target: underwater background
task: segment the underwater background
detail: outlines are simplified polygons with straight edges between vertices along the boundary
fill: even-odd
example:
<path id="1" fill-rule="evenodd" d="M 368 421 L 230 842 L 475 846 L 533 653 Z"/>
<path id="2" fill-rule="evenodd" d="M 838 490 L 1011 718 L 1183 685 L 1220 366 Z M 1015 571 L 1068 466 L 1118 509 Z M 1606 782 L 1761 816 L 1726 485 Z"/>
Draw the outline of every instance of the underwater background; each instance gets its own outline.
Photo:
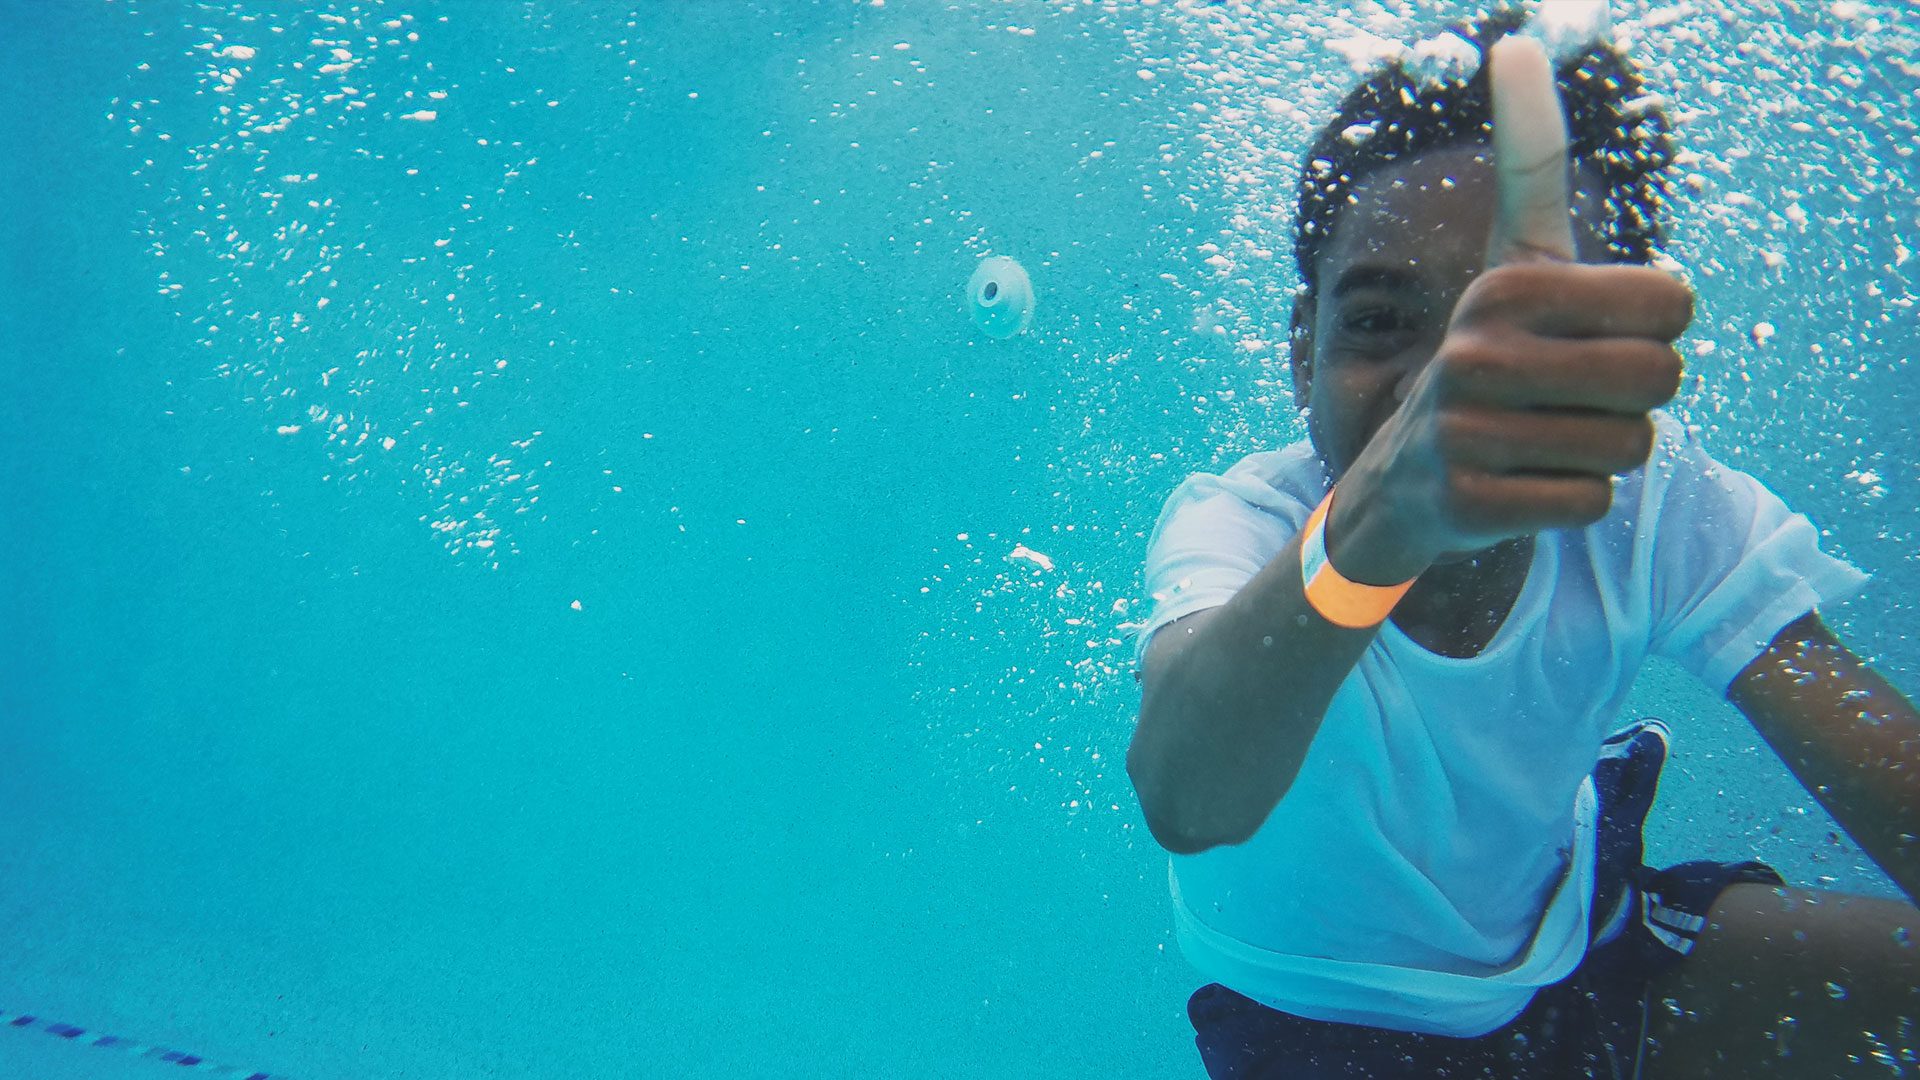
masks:
<path id="1" fill-rule="evenodd" d="M 1301 437 L 1284 358 L 1296 155 L 1380 50 L 1482 9 L 1459 3 L 844 0 L 310 5 L 0 0 L 0 1008 L 299 1080 L 340 1077 L 1201 1075 L 1183 1003 L 1200 982 L 1173 945 L 1165 856 L 1146 833 L 1122 765 L 1138 696 L 1130 669 L 1146 533 L 1180 478 Z M 1874 582 L 1829 620 L 1908 692 L 1920 690 L 1915 272 L 1920 12 L 1908 3 L 1615 2 L 1611 17 L 1678 123 L 1669 257 L 1700 293 L 1679 412 L 1722 460 L 1761 476 Z M 1893 893 L 1731 708 L 1659 663 L 1636 686 L 1633 711 L 1668 718 L 1679 742 L 1652 828 L 1650 859 L 1762 857 L 1805 885 Z M 156 1077 L 169 1065 L 24 1028 L 0 1031 L 0 1072 L 41 1077 Z M 973 329 L 961 293 L 978 257 L 1018 258 L 1039 295 L 1032 330 L 1001 342 Z"/>

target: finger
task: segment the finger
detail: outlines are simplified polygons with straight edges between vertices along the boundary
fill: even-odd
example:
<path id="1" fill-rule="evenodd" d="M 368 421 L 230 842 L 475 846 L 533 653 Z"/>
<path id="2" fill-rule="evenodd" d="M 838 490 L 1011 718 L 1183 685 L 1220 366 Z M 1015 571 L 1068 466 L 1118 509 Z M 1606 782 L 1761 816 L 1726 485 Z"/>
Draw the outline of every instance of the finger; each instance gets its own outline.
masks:
<path id="1" fill-rule="evenodd" d="M 1681 281 L 1650 267 L 1621 264 L 1535 264 L 1492 269 L 1476 279 L 1459 301 L 1450 324 L 1462 329 L 1499 323 L 1514 324 L 1541 335 L 1556 337 L 1640 337 L 1669 342 L 1685 331 L 1693 315 L 1693 294 Z"/>
<path id="2" fill-rule="evenodd" d="M 1436 435 L 1448 461 L 1490 473 L 1578 473 L 1597 478 L 1626 473 L 1647 463 L 1655 437 L 1653 420 L 1645 413 L 1630 414 L 1595 412 L 1518 412 L 1510 410 L 1451 410 L 1440 418 Z"/>
<path id="3" fill-rule="evenodd" d="M 1461 468 L 1449 474 L 1450 524 L 1460 533 L 1470 537 L 1501 538 L 1529 534 L 1548 528 L 1582 528 L 1604 518 L 1611 507 L 1613 486 L 1608 477 L 1584 475 L 1497 474 Z"/>
<path id="4" fill-rule="evenodd" d="M 1569 210 L 1567 132 L 1552 64 L 1539 41 L 1509 34 L 1494 45 L 1489 55 L 1498 194 L 1496 214 L 1488 254 L 1488 266 L 1544 257 L 1568 261 L 1576 259 Z"/>
<path id="5" fill-rule="evenodd" d="M 1620 413 L 1643 413 L 1666 403 L 1677 393 L 1685 365 L 1670 345 L 1641 338 L 1558 339 L 1515 332 L 1499 336 L 1488 333 L 1461 345 L 1448 359 L 1437 390 L 1442 401 L 1453 403 L 1481 403 L 1517 408 L 1547 408 L 1596 410 Z"/>

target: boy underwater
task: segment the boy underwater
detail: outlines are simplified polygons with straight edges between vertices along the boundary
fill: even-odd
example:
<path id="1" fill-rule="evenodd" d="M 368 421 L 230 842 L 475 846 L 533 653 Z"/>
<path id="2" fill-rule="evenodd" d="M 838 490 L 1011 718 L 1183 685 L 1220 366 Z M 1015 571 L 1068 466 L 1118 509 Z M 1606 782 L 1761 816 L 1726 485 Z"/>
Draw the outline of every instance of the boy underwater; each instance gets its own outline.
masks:
<path id="1" fill-rule="evenodd" d="M 1310 438 L 1185 481 L 1168 500 L 1149 547 L 1145 580 L 1157 606 L 1139 633 L 1143 701 L 1127 764 L 1151 832 L 1167 850 L 1182 951 L 1212 982 L 1188 1006 L 1210 1077 L 1883 1077 L 1911 1064 L 1920 1045 L 1920 911 L 1902 901 L 1793 889 L 1761 862 L 1643 866 L 1641 832 L 1667 752 L 1667 728 L 1654 720 L 1611 731 L 1645 657 L 1667 655 L 1727 697 L 1910 899 L 1920 893 L 1920 713 L 1833 636 L 1816 609 L 1857 589 L 1863 576 L 1819 550 L 1817 531 L 1754 478 L 1717 462 L 1661 407 L 1677 392 L 1683 366 L 1672 344 L 1692 320 L 1691 290 L 1651 265 L 1669 129 L 1622 54 L 1600 42 L 1557 67 L 1516 35 L 1526 16 L 1510 8 L 1451 32 L 1488 57 L 1469 78 L 1430 81 L 1394 61 L 1353 89 L 1306 156 L 1295 228 L 1302 289 L 1293 312 L 1290 367 Z M 1557 89 L 1571 146 L 1540 169 L 1528 109 Z"/>

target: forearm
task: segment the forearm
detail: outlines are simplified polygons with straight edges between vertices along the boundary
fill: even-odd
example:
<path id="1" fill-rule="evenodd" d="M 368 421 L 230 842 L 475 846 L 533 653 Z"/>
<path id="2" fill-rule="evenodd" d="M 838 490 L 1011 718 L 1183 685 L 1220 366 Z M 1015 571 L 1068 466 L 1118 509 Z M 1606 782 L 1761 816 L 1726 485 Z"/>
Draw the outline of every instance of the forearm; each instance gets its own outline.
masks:
<path id="1" fill-rule="evenodd" d="M 1786 628 L 1731 686 L 1728 695 L 1809 790 L 1911 900 L 1920 897 L 1920 714 L 1906 697 L 1837 641 L 1816 615 L 1811 614 Z"/>
<path id="2" fill-rule="evenodd" d="M 1157 634 L 1147 657 L 1141 715 L 1128 756 L 1128 769 L 1154 837 L 1171 852 L 1189 855 L 1217 845 L 1243 842 L 1255 833 L 1292 785 L 1329 703 L 1377 631 L 1341 629 L 1322 618 L 1305 599 L 1301 576 L 1298 535 L 1225 606 L 1169 625 Z"/>

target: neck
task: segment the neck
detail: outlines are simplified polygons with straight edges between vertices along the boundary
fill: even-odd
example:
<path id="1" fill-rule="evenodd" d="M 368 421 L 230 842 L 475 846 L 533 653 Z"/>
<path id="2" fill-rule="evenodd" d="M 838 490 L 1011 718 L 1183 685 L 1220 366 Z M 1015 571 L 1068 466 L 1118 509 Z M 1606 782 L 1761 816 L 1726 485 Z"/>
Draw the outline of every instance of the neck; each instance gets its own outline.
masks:
<path id="1" fill-rule="evenodd" d="M 1434 565 L 1425 571 L 1396 608 L 1392 621 L 1421 647 L 1444 655 L 1462 657 L 1477 655 L 1489 643 L 1509 613 L 1524 583 L 1534 550 L 1534 537 L 1528 536 L 1506 541 L 1463 558 Z"/>

